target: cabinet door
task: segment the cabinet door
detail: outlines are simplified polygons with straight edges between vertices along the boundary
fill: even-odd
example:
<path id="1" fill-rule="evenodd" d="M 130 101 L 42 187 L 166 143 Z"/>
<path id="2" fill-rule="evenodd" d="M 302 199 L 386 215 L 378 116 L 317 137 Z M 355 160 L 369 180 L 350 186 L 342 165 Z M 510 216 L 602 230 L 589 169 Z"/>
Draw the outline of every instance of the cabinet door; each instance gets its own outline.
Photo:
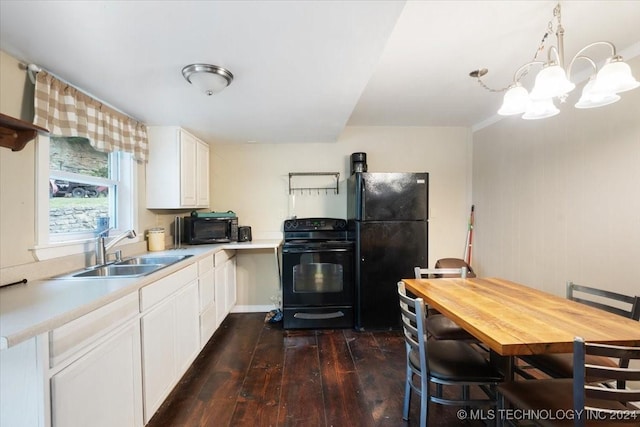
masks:
<path id="1" fill-rule="evenodd" d="M 147 208 L 179 208 L 181 203 L 180 192 L 180 135 L 182 131 L 177 127 L 159 127 L 149 126 L 147 130 L 149 141 L 149 155 L 146 167 L 146 186 Z"/>
<path id="2" fill-rule="evenodd" d="M 39 368 L 39 356 L 37 348 L 37 338 L 34 337 L 15 346 L 0 350 L 0 426 L 25 427 L 37 427 L 46 425 L 45 419 L 48 419 L 48 411 L 45 407 L 44 379 L 44 375 Z"/>
<path id="3" fill-rule="evenodd" d="M 226 261 L 225 266 L 225 273 L 226 295 L 226 308 L 228 314 L 235 305 L 237 297 L 236 292 L 236 258 L 235 256 Z"/>
<path id="4" fill-rule="evenodd" d="M 221 324 L 228 312 L 227 307 L 227 299 L 226 294 L 227 290 L 226 283 L 226 275 L 224 266 L 225 264 L 216 266 L 215 271 L 215 301 L 217 322 L 216 323 L 218 327 Z"/>
<path id="5" fill-rule="evenodd" d="M 215 278 L 214 269 L 212 269 L 203 273 L 199 276 L 199 286 L 200 308 L 200 313 L 207 309 L 210 305 L 214 304 L 215 298 Z"/>
<path id="6" fill-rule="evenodd" d="M 199 319 L 198 296 L 198 282 L 194 281 L 176 294 L 175 298 L 176 314 L 176 360 L 177 376 L 180 377 L 187 369 L 198 353 L 200 346 Z"/>
<path id="7" fill-rule="evenodd" d="M 218 323 L 216 308 L 215 304 L 212 304 L 200 314 L 200 348 L 202 349 L 213 335 L 217 329 Z"/>
<path id="8" fill-rule="evenodd" d="M 198 279 L 199 289 L 200 317 L 200 348 L 204 347 L 217 328 L 217 321 L 215 301 L 215 274 L 213 256 L 209 258 L 199 261 L 199 270 L 200 274 Z"/>
<path id="9" fill-rule="evenodd" d="M 196 179 L 197 195 L 197 207 L 209 207 L 209 145 L 199 140 L 196 145 L 196 155 L 197 169 L 196 167 L 197 174 Z"/>
<path id="10" fill-rule="evenodd" d="M 119 426 L 128 426 L 137 427 L 142 426 L 142 394 L 140 356 L 141 358 L 139 325 L 136 321 L 55 375 L 51 379 L 52 427 Z"/>
<path id="11" fill-rule="evenodd" d="M 146 424 L 153 415 L 169 392 L 174 383 L 177 365 L 175 352 L 176 340 L 176 321 L 175 298 L 168 298 L 141 318 L 142 332 L 143 361 L 144 405 L 144 419 Z"/>
<path id="12" fill-rule="evenodd" d="M 191 207 L 196 206 L 197 200 L 197 140 L 190 134 L 180 131 L 180 179 L 181 205 L 185 207 Z"/>

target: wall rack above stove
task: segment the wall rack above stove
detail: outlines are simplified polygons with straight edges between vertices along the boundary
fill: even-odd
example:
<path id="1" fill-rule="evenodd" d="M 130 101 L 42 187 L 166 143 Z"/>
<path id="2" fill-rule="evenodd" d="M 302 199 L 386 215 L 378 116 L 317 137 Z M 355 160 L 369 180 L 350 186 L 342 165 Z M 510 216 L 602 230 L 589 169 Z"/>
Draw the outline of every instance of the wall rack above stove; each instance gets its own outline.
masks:
<path id="1" fill-rule="evenodd" d="M 323 192 L 328 195 L 329 191 L 339 195 L 339 180 L 340 172 L 289 172 L 289 194 L 295 194 L 296 191 L 300 191 L 301 194 L 310 194 Z M 302 179 L 309 178 L 309 182 L 319 182 L 315 180 L 310 177 L 321 177 L 324 176 L 333 176 L 335 179 L 335 186 L 332 185 L 328 186 L 296 186 L 291 182 L 295 180 L 295 177 L 302 177 Z"/>

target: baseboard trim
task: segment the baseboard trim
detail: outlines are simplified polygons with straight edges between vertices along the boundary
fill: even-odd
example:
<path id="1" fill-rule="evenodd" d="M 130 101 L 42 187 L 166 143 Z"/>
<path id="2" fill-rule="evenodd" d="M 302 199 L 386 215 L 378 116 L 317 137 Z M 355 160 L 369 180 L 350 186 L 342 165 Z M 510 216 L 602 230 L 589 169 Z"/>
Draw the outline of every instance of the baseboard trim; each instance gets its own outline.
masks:
<path id="1" fill-rule="evenodd" d="M 276 308 L 272 305 L 235 305 L 231 310 L 232 313 L 251 313 L 262 312 L 266 313 Z"/>

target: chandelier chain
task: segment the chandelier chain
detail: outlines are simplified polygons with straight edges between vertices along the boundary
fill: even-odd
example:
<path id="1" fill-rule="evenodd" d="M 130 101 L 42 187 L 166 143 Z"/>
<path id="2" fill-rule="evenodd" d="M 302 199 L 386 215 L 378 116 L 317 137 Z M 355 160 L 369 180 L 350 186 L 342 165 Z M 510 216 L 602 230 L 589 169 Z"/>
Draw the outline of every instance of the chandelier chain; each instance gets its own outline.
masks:
<path id="1" fill-rule="evenodd" d="M 543 35 L 541 39 L 540 43 L 533 56 L 532 62 L 537 60 L 540 53 L 544 51 L 546 46 L 546 42 L 550 34 L 554 34 L 555 32 L 552 18 L 547 25 L 547 29 Z M 492 88 L 486 85 L 481 79 L 482 75 L 477 77 L 477 82 L 487 91 L 496 93 L 503 92 L 509 89 L 513 85 L 511 84 L 507 86 L 497 89 Z M 560 9 L 559 5 L 555 7 L 553 13 L 558 22 L 558 25 L 560 25 Z M 517 78 L 516 82 L 518 82 L 529 73 L 529 69 L 525 69 Z"/>

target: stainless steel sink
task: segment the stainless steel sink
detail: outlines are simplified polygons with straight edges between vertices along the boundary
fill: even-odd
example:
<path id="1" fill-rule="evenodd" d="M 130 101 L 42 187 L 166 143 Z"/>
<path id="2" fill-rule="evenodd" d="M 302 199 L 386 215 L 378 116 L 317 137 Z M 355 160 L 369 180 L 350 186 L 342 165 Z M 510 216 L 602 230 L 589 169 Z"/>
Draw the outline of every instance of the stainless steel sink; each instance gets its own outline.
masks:
<path id="1" fill-rule="evenodd" d="M 71 277 L 78 278 L 89 278 L 94 277 L 99 278 L 120 277 L 118 278 L 129 277 L 135 277 L 149 274 L 161 268 L 165 267 L 165 265 L 110 265 L 88 270 L 71 275 Z"/>
<path id="2" fill-rule="evenodd" d="M 135 257 L 123 260 L 116 263 L 97 267 L 90 267 L 78 272 L 56 277 L 58 279 L 72 279 L 77 278 L 81 279 L 94 278 L 125 278 L 138 277 L 147 275 L 192 256 L 193 255 L 168 255 L 166 256 L 143 256 Z"/>
<path id="3" fill-rule="evenodd" d="M 116 263 L 115 265 L 121 266 L 122 265 L 148 265 L 152 264 L 161 265 L 169 265 L 187 258 L 192 255 L 177 255 L 173 256 L 169 255 L 167 256 L 145 256 L 130 258 Z"/>

